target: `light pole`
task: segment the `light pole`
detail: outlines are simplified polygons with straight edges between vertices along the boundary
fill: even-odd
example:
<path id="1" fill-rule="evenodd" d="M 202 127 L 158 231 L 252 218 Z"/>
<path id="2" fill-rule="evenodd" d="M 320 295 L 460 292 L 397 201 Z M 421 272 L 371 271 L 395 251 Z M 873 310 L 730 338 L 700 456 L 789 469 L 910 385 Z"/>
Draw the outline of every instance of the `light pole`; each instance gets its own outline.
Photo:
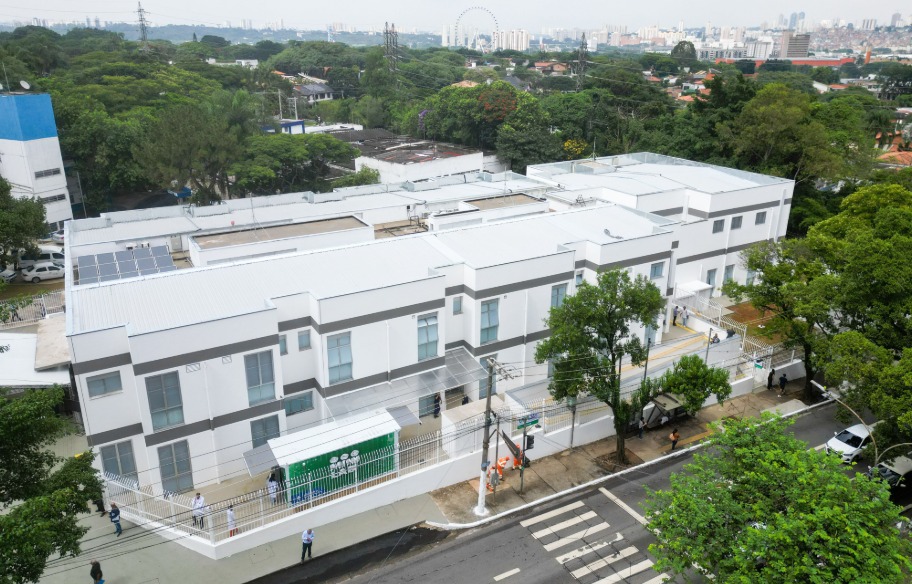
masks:
<path id="1" fill-rule="evenodd" d="M 489 369 L 488 374 L 483 442 L 482 457 L 479 482 L 478 503 L 474 513 L 479 516 L 484 516 L 489 513 L 485 506 L 486 484 L 487 483 L 486 476 L 490 461 L 488 460 L 490 440 L 491 414 L 491 399 L 494 388 L 495 362 L 493 356 L 487 359 Z"/>
<path id="2" fill-rule="evenodd" d="M 811 380 L 811 384 L 827 395 L 832 399 L 844 407 L 854 415 L 859 421 L 869 432 L 870 437 L 875 450 L 875 461 L 880 461 L 880 456 L 877 444 L 872 429 L 862 418 L 857 412 L 834 395 L 833 392 L 828 392 L 824 386 L 813 380 Z"/>
<path id="3" fill-rule="evenodd" d="M 577 395 L 569 395 L 566 399 L 566 405 L 570 410 L 572 415 L 571 422 L 570 445 L 570 450 L 573 450 L 575 428 L 577 408 Z M 525 448 L 525 444 L 523 444 L 523 448 Z"/>

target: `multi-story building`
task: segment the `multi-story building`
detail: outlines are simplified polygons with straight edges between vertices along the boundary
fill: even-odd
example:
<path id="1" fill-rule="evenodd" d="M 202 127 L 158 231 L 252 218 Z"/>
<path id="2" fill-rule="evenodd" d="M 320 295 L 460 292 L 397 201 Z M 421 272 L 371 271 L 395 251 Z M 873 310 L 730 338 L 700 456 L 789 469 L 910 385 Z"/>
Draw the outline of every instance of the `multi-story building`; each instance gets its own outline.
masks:
<path id="1" fill-rule="evenodd" d="M 46 211 L 46 222 L 56 230 L 65 221 L 72 219 L 72 209 L 50 96 L 46 94 L 14 94 L 0 94 L 0 175 L 12 185 L 12 195 L 22 198 L 36 198 L 44 204 Z"/>
<path id="2" fill-rule="evenodd" d="M 648 154 L 531 166 L 527 176 L 476 174 L 424 182 L 378 185 L 322 195 L 307 193 L 235 201 L 209 208 L 173 208 L 121 213 L 67 223 L 67 333 L 86 434 L 105 471 L 130 475 L 157 491 L 186 491 L 245 472 L 244 454 L 279 435 L 370 412 L 405 408 L 417 416 L 429 410 L 438 391 L 451 404 L 537 383 L 547 377 L 547 365 L 533 365 L 535 344 L 549 334 L 544 322 L 549 309 L 605 269 L 619 268 L 652 281 L 671 300 L 676 287 L 696 283 L 715 290 L 727 279 L 748 280 L 737 253 L 753 243 L 783 237 L 791 203 L 792 181 Z M 510 363 L 525 363 L 512 378 L 488 387 L 485 371 L 488 356 Z M 634 333 L 660 342 L 664 330 L 660 326 Z M 403 223 L 418 226 L 406 237 L 392 237 Z"/>
<path id="3" fill-rule="evenodd" d="M 790 31 L 782 32 L 780 39 L 778 56 L 780 59 L 807 58 L 809 49 L 810 39 L 810 34 L 796 34 Z"/>
<path id="4" fill-rule="evenodd" d="M 514 30 L 494 32 L 492 41 L 494 50 L 502 49 L 506 50 L 525 51 L 529 49 L 531 36 L 528 31 L 521 29 L 514 29 Z"/>

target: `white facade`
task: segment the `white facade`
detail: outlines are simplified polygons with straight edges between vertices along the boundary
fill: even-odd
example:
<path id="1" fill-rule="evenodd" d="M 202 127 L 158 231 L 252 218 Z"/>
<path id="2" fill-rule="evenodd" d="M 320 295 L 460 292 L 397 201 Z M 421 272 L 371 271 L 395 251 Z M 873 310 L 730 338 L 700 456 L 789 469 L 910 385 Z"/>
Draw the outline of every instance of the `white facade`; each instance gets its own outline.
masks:
<path id="1" fill-rule="evenodd" d="M 423 148 L 403 148 L 370 156 L 361 156 L 355 159 L 356 171 L 368 167 L 380 172 L 380 183 L 399 183 L 407 181 L 416 181 L 457 174 L 481 171 L 485 165 L 483 152 L 445 152 L 446 146 L 434 146 Z"/>
<path id="2" fill-rule="evenodd" d="M 12 195 L 21 198 L 36 198 L 44 204 L 46 211 L 46 222 L 54 227 L 72 218 L 71 205 L 50 97 L 45 94 L 0 94 L 0 173 L 12 186 Z"/>
<path id="3" fill-rule="evenodd" d="M 71 273 L 67 280 L 67 331 L 86 432 L 92 447 L 132 451 L 139 483 L 161 490 L 184 490 L 245 475 L 244 455 L 266 434 L 272 436 L 366 412 L 404 406 L 416 414 L 432 393 L 455 389 L 478 401 L 481 366 L 455 369 L 494 354 L 500 362 L 520 364 L 513 379 L 496 383 L 497 393 L 546 380 L 546 365 L 533 365 L 535 345 L 548 334 L 543 323 L 554 297 L 573 293 L 581 281 L 594 281 L 599 270 L 622 268 L 651 280 L 669 298 L 678 284 L 706 279 L 709 270 L 716 269 L 720 286 L 725 275 L 744 280 L 736 255 L 749 244 L 784 235 L 793 182 L 653 155 L 631 156 L 529 167 L 529 178 L 442 185 L 423 183 L 392 193 L 368 192 L 325 203 L 289 202 L 283 205 L 259 204 L 257 216 L 271 212 L 284 215 L 300 207 L 361 205 L 360 220 L 371 223 L 367 215 L 420 199 L 430 219 L 470 204 L 484 220 L 472 226 L 440 225 L 439 230 L 403 237 L 355 242 L 327 240 L 327 247 L 88 285 L 76 285 Z M 181 229 L 190 234 L 205 217 L 176 216 L 118 223 L 116 213 L 105 219 L 70 222 L 66 239 L 68 263 L 84 252 L 116 251 L 123 243 L 122 225 L 149 229 L 142 237 L 165 242 Z M 451 375 L 446 386 L 426 384 L 429 371 Z M 189 460 L 178 469 L 169 461 L 189 453 Z M 239 208 L 231 210 L 236 220 L 245 217 Z M 662 330 L 651 333 L 660 342 Z"/>

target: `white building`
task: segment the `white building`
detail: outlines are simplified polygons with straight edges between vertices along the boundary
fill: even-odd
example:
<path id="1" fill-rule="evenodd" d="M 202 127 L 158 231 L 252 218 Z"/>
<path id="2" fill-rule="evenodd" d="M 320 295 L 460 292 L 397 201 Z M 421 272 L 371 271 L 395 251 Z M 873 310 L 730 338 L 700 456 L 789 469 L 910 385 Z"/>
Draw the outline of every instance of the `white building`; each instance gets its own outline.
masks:
<path id="1" fill-rule="evenodd" d="M 677 286 L 751 277 L 738 266 L 737 253 L 752 243 L 784 236 L 793 188 L 792 181 L 646 154 L 529 167 L 528 176 L 457 176 L 430 182 L 359 187 L 325 195 L 302 193 L 235 201 L 214 207 L 153 209 L 67 223 L 67 335 L 88 443 L 101 450 L 104 470 L 133 476 L 156 491 L 185 491 L 245 474 L 244 454 L 278 435 L 372 411 L 398 410 L 397 421 L 427 412 L 435 393 L 478 400 L 488 391 L 480 359 L 494 354 L 500 362 L 524 363 L 513 379 L 496 384 L 495 392 L 538 383 L 547 378 L 547 365 L 533 365 L 535 344 L 549 334 L 543 321 L 550 307 L 603 270 L 620 267 L 651 280 L 669 297 Z M 194 266 L 141 275 L 146 243 L 153 258 L 159 245 L 188 252 Z M 403 219 L 420 226 L 412 236 L 387 237 Z M 118 264 L 113 276 L 93 278 L 103 265 Z M 660 341 L 663 330 L 636 332 Z"/>
<path id="2" fill-rule="evenodd" d="M 380 183 L 399 183 L 407 181 L 417 181 L 437 177 L 481 171 L 485 168 L 485 158 L 483 153 L 448 144 L 420 140 L 399 143 L 384 150 L 362 155 L 355 159 L 356 172 L 367 166 L 379 172 Z"/>
<path id="3" fill-rule="evenodd" d="M 529 47 L 531 38 L 529 32 L 523 29 L 513 29 L 515 30 L 493 32 L 493 45 L 495 51 L 501 49 L 505 50 L 526 51 Z"/>
<path id="4" fill-rule="evenodd" d="M 65 221 L 72 219 L 72 211 L 64 168 L 50 96 L 46 94 L 0 94 L 0 175 L 12 185 L 12 195 L 22 198 L 36 198 L 44 204 L 46 211 L 46 222 L 56 230 Z"/>

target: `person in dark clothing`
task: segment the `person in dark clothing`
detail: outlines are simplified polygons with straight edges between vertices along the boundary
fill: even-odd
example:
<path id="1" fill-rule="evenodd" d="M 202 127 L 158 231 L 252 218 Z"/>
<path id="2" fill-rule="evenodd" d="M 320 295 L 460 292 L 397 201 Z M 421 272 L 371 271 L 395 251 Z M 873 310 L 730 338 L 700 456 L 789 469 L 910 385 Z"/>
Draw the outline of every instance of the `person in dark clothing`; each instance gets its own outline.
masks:
<path id="1" fill-rule="evenodd" d="M 669 439 L 672 444 L 671 448 L 672 452 L 675 449 L 680 437 L 679 431 L 676 427 L 670 435 L 669 434 Z"/>
<path id="2" fill-rule="evenodd" d="M 111 505 L 111 509 L 109 513 L 110 521 L 114 524 L 117 537 L 119 537 L 122 533 L 122 529 L 120 521 L 120 512 L 118 506 L 112 502 Z"/>
<path id="3" fill-rule="evenodd" d="M 772 390 L 774 382 L 775 370 L 776 369 L 772 368 L 769 374 L 768 375 L 768 379 L 767 390 L 770 391 Z"/>
<path id="4" fill-rule="evenodd" d="M 94 584 L 100 584 L 104 583 L 102 570 L 98 561 L 93 559 L 90 563 L 91 566 L 90 575 L 93 579 Z"/>
<path id="5" fill-rule="evenodd" d="M 441 408 L 441 397 L 438 392 L 434 397 L 434 417 L 437 418 L 440 416 Z"/>
<path id="6" fill-rule="evenodd" d="M 787 376 L 783 373 L 779 379 L 779 384 L 780 390 L 779 395 L 780 397 L 785 394 L 784 393 L 787 381 Z"/>
<path id="7" fill-rule="evenodd" d="M 94 503 L 96 507 L 96 511 L 101 515 L 99 516 L 104 517 L 107 513 L 104 507 L 104 503 L 103 499 L 97 499 L 92 503 Z"/>

